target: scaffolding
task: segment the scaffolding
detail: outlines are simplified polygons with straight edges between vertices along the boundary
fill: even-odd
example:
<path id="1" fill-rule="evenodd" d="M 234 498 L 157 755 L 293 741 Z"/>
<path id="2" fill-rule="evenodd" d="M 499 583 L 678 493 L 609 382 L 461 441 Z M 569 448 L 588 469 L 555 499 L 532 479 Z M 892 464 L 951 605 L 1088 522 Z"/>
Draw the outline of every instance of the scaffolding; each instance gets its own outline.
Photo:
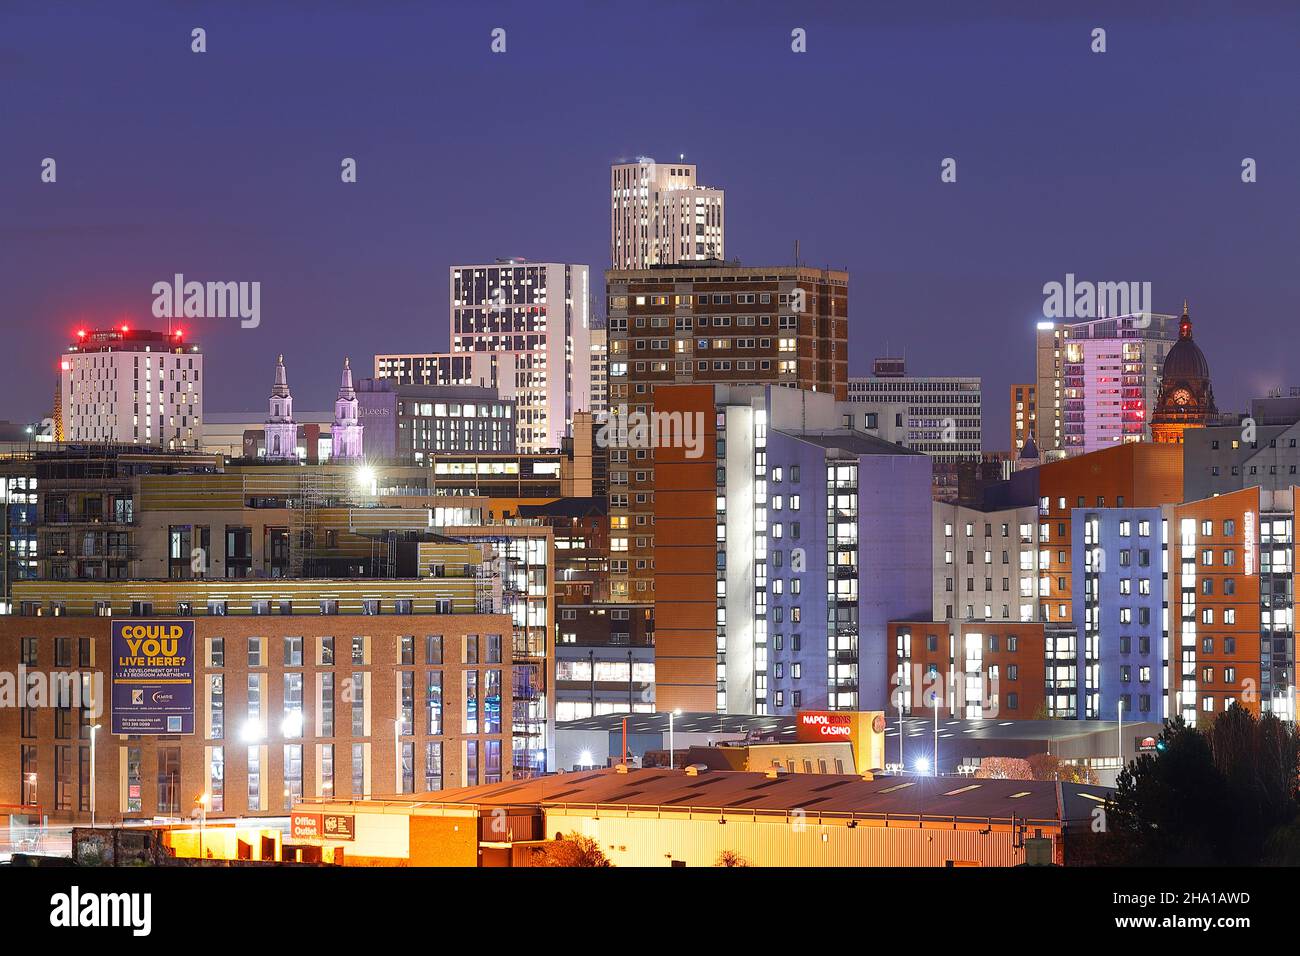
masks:
<path id="1" fill-rule="evenodd" d="M 252 483 L 260 485 L 268 480 L 281 487 L 271 497 L 285 496 L 288 509 L 290 530 L 290 576 L 297 578 L 304 577 L 320 554 L 319 539 L 321 531 L 319 517 L 320 509 L 337 505 L 347 497 L 349 486 L 346 476 L 313 468 L 305 468 L 283 476 L 267 476 L 245 475 L 245 494 L 249 494 Z M 349 517 L 349 530 L 353 529 Z"/>
<path id="2" fill-rule="evenodd" d="M 476 613 L 481 614 L 494 614 L 499 600 L 500 578 L 491 563 L 485 556 L 475 567 L 475 591 Z"/>
<path id="3" fill-rule="evenodd" d="M 309 559 L 316 555 L 316 537 L 318 530 L 317 511 L 321 504 L 321 485 L 322 475 L 315 469 L 303 469 L 297 476 L 297 487 L 289 502 L 290 536 L 290 577 L 302 578 Z"/>
<path id="4" fill-rule="evenodd" d="M 492 526 L 444 528 L 447 535 L 483 546 L 484 557 L 476 572 L 476 601 L 490 601 L 494 611 L 512 617 L 512 687 L 513 773 L 516 780 L 547 773 L 549 743 L 547 728 L 550 697 L 548 655 L 550 625 L 548 574 L 549 528 L 521 529 L 515 534 L 496 532 Z"/>

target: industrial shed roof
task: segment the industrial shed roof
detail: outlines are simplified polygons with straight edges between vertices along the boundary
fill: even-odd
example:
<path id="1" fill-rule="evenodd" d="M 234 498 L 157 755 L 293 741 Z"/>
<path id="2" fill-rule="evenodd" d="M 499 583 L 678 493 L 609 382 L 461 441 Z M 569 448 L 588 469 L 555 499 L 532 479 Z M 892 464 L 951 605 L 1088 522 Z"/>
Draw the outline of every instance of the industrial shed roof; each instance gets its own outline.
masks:
<path id="1" fill-rule="evenodd" d="M 702 770 L 696 775 L 669 769 L 602 770 L 449 790 L 421 796 L 421 801 L 497 807 L 577 805 L 645 809 L 788 813 L 867 817 L 918 817 L 974 820 L 1015 818 L 1037 821 L 1085 821 L 1106 800 L 1110 788 L 1049 782 L 903 775 L 879 776 L 869 780 L 856 775 L 812 774 L 781 774 L 770 778 L 766 773 Z"/>

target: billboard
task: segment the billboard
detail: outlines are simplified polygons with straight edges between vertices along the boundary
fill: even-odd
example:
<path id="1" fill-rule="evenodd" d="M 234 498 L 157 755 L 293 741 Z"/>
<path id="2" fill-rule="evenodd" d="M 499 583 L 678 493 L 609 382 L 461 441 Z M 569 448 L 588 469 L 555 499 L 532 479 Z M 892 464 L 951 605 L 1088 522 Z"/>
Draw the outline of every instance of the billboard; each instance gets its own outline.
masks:
<path id="1" fill-rule="evenodd" d="M 831 740 L 851 741 L 854 734 L 855 714 L 847 712 L 801 712 L 797 714 L 797 739 L 801 741 L 820 742 Z"/>
<path id="2" fill-rule="evenodd" d="M 322 820 L 322 815 L 318 813 L 304 813 L 294 812 L 291 816 L 291 837 L 296 838 L 317 838 L 321 836 Z"/>
<path id="3" fill-rule="evenodd" d="M 852 744 L 856 770 L 860 772 L 884 767 L 884 741 L 885 719 L 882 711 L 801 711 L 796 713 L 796 739 L 801 742 L 848 742 Z"/>
<path id="4" fill-rule="evenodd" d="M 294 812 L 291 817 L 291 834 L 293 838 L 324 839 L 351 841 L 355 839 L 355 817 L 351 815 L 307 812 Z"/>
<path id="5" fill-rule="evenodd" d="M 194 663 L 194 620 L 144 619 L 114 619 L 111 623 L 111 733 L 115 735 L 186 735 L 194 733 L 195 668 Z"/>

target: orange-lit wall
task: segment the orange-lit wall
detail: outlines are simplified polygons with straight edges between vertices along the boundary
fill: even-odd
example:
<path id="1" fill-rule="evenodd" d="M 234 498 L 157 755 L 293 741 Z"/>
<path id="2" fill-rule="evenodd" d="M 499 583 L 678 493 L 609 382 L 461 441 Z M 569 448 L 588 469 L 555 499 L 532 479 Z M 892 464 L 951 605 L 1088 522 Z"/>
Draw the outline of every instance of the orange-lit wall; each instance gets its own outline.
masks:
<path id="1" fill-rule="evenodd" d="M 267 838 L 274 841 L 275 852 L 265 860 L 281 860 L 282 833 L 278 829 L 222 826 L 209 826 L 201 829 L 197 827 L 190 829 L 170 829 L 163 834 L 163 845 L 171 848 L 177 858 L 239 860 L 238 845 L 241 841 L 249 846 L 252 860 L 262 860 L 262 841 Z"/>
<path id="2" fill-rule="evenodd" d="M 1182 592 L 1185 577 L 1182 572 L 1180 524 L 1185 518 L 1195 521 L 1195 574 L 1188 583 L 1195 593 L 1196 644 L 1195 648 L 1196 710 L 1198 719 L 1223 712 L 1228 701 L 1234 699 L 1258 714 L 1261 654 L 1258 555 L 1260 495 L 1258 486 L 1169 508 L 1169 562 L 1170 714 L 1176 713 L 1180 685 Z M 1245 574 L 1245 513 L 1254 512 L 1256 554 L 1253 574 Z M 1214 611 L 1214 624 L 1202 624 L 1201 614 L 1206 608 Z M 1224 581 L 1228 578 L 1235 580 L 1235 595 L 1224 595 Z M 1224 610 L 1235 609 L 1236 624 L 1224 624 Z M 1234 535 L 1224 536 L 1224 520 L 1234 521 Z M 1235 638 L 1235 652 L 1227 652 L 1224 638 Z M 1204 536 L 1202 522 L 1212 521 L 1212 534 Z M 1234 554 L 1233 565 L 1223 564 L 1224 551 Z M 1213 699 L 1213 712 L 1204 710 L 1203 700 Z M 1212 651 L 1204 651 L 1203 639 L 1212 638 Z M 1214 592 L 1207 595 L 1201 590 L 1208 580 Z M 1211 552 L 1212 564 L 1203 562 L 1203 551 Z"/>
<path id="3" fill-rule="evenodd" d="M 988 668 L 998 666 L 998 681 L 995 688 L 989 680 L 983 684 L 989 694 L 997 694 L 998 713 L 984 712 L 985 718 L 1005 720 L 1036 719 L 1045 705 L 1045 645 L 1043 624 L 1035 622 L 978 621 L 966 623 L 957 621 L 900 621 L 889 623 L 890 667 L 885 677 L 890 697 L 890 715 L 897 715 L 897 702 L 894 697 L 899 664 L 909 664 L 913 706 L 904 713 L 922 715 L 933 712 L 925 707 L 921 695 L 929 689 L 925 675 L 930 664 L 934 664 L 943 680 L 944 703 L 939 707 L 942 715 L 959 718 L 965 717 L 960 669 L 964 667 L 964 660 L 953 662 L 954 651 L 961 655 L 966 634 L 979 634 L 982 642 L 982 677 L 988 679 Z M 911 636 L 911 661 L 900 656 L 899 635 L 909 632 Z M 948 691 L 947 684 L 955 673 L 959 687 L 956 697 Z M 996 651 L 988 649 L 990 635 L 998 638 Z M 928 650 L 929 636 L 936 638 L 936 650 Z M 1008 650 L 1008 638 L 1015 636 L 1016 650 Z M 1013 709 L 1007 695 L 1015 693 L 1017 698 Z M 1011 679 L 1011 665 L 1017 668 L 1015 680 Z"/>
<path id="4" fill-rule="evenodd" d="M 685 448 L 658 448 L 654 453 L 654 585 L 656 652 L 656 709 L 660 711 L 711 712 L 716 710 L 716 417 L 713 385 L 681 385 L 656 389 L 654 411 L 701 415 L 705 426 L 700 459 L 687 458 Z"/>

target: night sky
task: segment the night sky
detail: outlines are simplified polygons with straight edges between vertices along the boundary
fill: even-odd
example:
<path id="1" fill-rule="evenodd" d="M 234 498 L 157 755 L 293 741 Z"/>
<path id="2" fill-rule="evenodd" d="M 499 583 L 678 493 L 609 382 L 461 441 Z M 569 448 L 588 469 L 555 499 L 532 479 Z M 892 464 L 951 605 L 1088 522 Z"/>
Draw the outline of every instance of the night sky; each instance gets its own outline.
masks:
<path id="1" fill-rule="evenodd" d="M 262 282 L 261 327 L 246 331 L 233 318 L 185 323 L 207 355 L 206 410 L 264 409 L 277 352 L 284 352 L 298 408 L 329 407 L 344 354 L 365 374 L 375 352 L 447 349 L 447 266 L 510 255 L 590 264 L 596 289 L 609 257 L 609 163 L 639 154 L 698 163 L 701 182 L 727 190 L 727 257 L 753 263 L 788 263 L 797 237 L 806 263 L 850 268 L 851 374 L 866 373 L 875 354 L 904 353 L 912 372 L 983 376 L 986 449 L 1007 445 L 1007 384 L 1033 378 L 1033 325 L 1041 316 L 1045 281 L 1152 281 L 1157 311 L 1177 312 L 1186 296 L 1222 410 L 1237 409 L 1272 386 L 1300 384 L 1295 353 L 1300 233 L 1300 6 L 1295 3 L 819 2 L 420 2 L 30 3 L 2 0 L 0 17 L 0 419 L 35 420 L 49 411 L 59 353 L 77 326 L 151 325 L 152 284 L 181 271 L 188 279 Z M 359 183 L 340 183 L 340 161 L 357 158 Z M 207 29 L 208 53 L 190 52 L 192 27 Z M 790 52 L 792 28 L 808 30 L 808 53 Z M 958 160 L 958 182 L 940 183 L 942 158 Z M 1090 52 L 1090 30 L 1107 28 L 1107 53 Z M 507 53 L 491 54 L 489 32 L 507 29 Z M 40 183 L 43 158 L 57 159 L 58 183 Z M 1259 182 L 1241 183 L 1242 158 L 1257 160 Z"/>

